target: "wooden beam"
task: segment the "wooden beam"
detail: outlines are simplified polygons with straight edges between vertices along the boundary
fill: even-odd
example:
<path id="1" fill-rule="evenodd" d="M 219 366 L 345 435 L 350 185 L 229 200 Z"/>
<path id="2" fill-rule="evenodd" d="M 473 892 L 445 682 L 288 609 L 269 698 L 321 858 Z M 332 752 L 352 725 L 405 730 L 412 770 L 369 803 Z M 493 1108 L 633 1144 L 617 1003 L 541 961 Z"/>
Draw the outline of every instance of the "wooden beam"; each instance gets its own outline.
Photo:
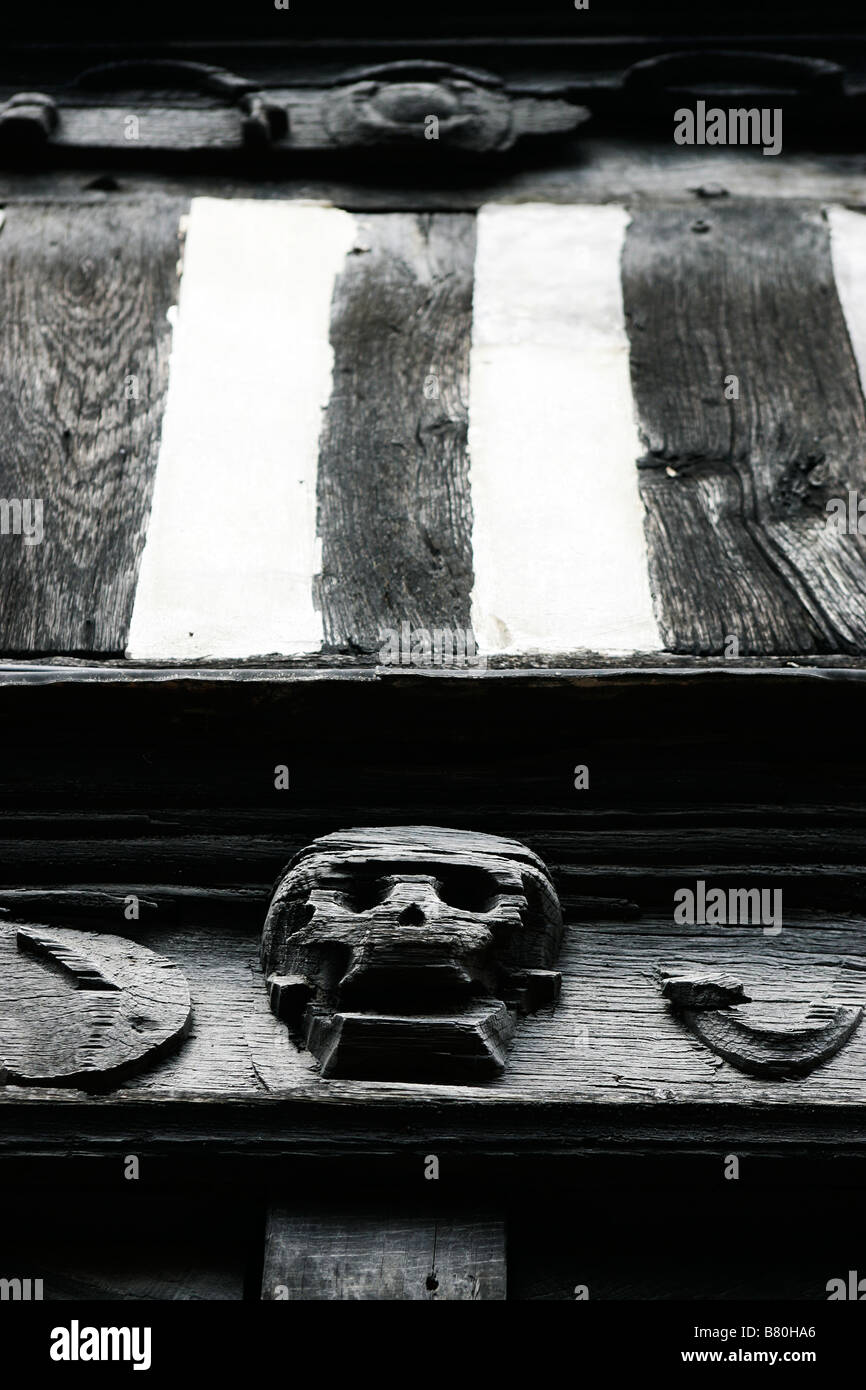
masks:
<path id="1" fill-rule="evenodd" d="M 176 294 L 177 230 L 183 199 L 144 206 L 136 203 L 98 207 L 41 206 L 8 208 L 0 235 L 0 466 L 3 497 L 38 509 L 41 534 L 4 534 L 0 543 L 0 649 L 4 652 L 123 654 L 148 516 L 167 375 L 170 331 L 166 313 Z"/>
<path id="2" fill-rule="evenodd" d="M 682 652 L 731 654 L 866 650 L 866 537 L 827 527 L 826 501 L 854 489 L 866 496 L 866 413 L 855 359 L 834 279 L 828 227 L 820 210 L 772 202 L 761 204 L 711 204 L 699 212 L 669 207 L 637 211 L 626 236 L 623 259 L 623 289 L 631 347 L 632 381 L 645 453 L 639 464 L 641 493 L 646 508 L 650 574 L 666 646 Z M 725 647 L 730 636 L 738 641 L 738 652 Z"/>
<path id="3" fill-rule="evenodd" d="M 319 448 L 319 532 L 322 538 L 322 569 L 318 584 L 326 646 L 378 652 L 383 643 L 381 629 L 469 629 L 472 579 L 471 524 L 467 452 L 469 343 L 471 334 L 475 220 L 473 216 L 396 214 L 356 220 L 356 245 L 336 283 L 331 322 L 334 357 L 333 392 L 325 414 Z"/>
<path id="4" fill-rule="evenodd" d="M 268 1211 L 261 1299 L 268 1301 L 293 1300 L 442 1301 L 505 1300 L 506 1294 L 505 1224 L 497 1218 L 450 1215 L 342 1211 L 298 1212 L 279 1204 Z"/>

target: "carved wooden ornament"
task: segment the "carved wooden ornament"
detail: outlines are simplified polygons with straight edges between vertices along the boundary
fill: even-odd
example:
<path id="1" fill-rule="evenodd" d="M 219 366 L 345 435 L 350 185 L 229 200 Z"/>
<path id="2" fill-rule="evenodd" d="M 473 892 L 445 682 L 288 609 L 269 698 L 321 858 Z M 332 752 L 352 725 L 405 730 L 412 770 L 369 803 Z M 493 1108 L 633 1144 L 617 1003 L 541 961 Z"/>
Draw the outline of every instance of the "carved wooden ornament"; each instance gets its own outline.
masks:
<path id="1" fill-rule="evenodd" d="M 662 993 L 681 1022 L 708 1048 L 745 1073 L 779 1079 L 803 1076 L 841 1050 L 863 1019 L 864 1009 L 818 1001 L 808 1006 L 790 1005 L 769 1018 L 766 1006 L 753 1005 L 739 980 L 720 974 L 671 975 L 662 970 L 658 973 Z"/>
<path id="2" fill-rule="evenodd" d="M 317 1056 L 323 1076 L 397 1080 L 474 1081 L 497 1076 L 505 1066 L 505 1050 L 520 1015 L 556 1001 L 561 977 L 552 969 L 562 936 L 562 917 L 556 893 L 543 862 L 523 844 L 496 836 L 431 827 L 351 829 L 318 838 L 292 861 L 276 886 L 263 932 L 262 959 L 273 1011 L 288 1024 L 297 1041 Z"/>
<path id="3" fill-rule="evenodd" d="M 324 111 L 324 123 L 333 146 L 362 147 L 430 145 L 431 137 L 445 147 L 478 154 L 510 149 L 521 137 L 568 133 L 590 118 L 587 108 L 548 96 L 511 93 L 502 81 L 490 73 L 422 60 L 384 64 L 360 70 L 328 93 Z"/>
<path id="4" fill-rule="evenodd" d="M 191 1026 L 190 996 L 186 980 L 179 967 L 143 946 L 113 935 L 35 925 L 4 924 L 0 929 L 0 1083 L 83 1087 L 117 1080 L 175 1049 Z"/>

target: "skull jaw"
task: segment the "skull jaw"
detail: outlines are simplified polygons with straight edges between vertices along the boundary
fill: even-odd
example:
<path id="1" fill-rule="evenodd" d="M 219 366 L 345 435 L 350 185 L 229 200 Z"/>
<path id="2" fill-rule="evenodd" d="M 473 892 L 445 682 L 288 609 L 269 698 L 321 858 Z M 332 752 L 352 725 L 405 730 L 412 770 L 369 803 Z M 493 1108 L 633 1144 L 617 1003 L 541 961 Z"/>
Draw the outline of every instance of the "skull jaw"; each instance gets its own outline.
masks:
<path id="1" fill-rule="evenodd" d="M 303 1022 L 304 1044 L 318 1060 L 322 1077 L 330 1078 L 401 1081 L 475 1082 L 493 1079 L 504 1071 L 506 1048 L 515 1030 L 515 1016 L 500 999 L 473 999 L 466 1008 L 452 1012 L 398 1015 L 381 1013 L 329 1012 L 314 1005 L 307 1008 Z"/>
<path id="2" fill-rule="evenodd" d="M 267 981 L 272 1012 L 287 1024 L 298 1045 L 312 1053 L 318 1060 L 320 1073 L 324 1078 L 465 1083 L 495 1079 L 505 1069 L 505 1054 L 520 1016 L 557 1003 L 561 980 L 558 972 L 543 970 L 502 972 L 496 987 L 500 998 L 482 997 L 480 992 L 459 994 L 452 989 L 415 994 L 407 1011 L 393 1013 L 394 991 L 377 998 L 375 990 L 360 1000 L 351 996 L 324 1003 L 309 979 L 301 975 L 270 975 Z"/>

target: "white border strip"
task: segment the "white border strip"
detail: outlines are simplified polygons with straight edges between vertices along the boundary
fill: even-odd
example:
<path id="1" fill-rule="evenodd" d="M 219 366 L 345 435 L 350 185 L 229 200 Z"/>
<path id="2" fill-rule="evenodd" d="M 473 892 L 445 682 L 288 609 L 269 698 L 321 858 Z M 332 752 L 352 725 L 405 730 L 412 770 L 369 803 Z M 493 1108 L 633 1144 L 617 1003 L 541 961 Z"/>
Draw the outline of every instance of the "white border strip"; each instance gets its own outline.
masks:
<path id="1" fill-rule="evenodd" d="M 861 388 L 866 396 L 866 214 L 835 206 L 825 209 L 830 230 L 832 264 L 837 290 L 858 368 Z"/>
<path id="2" fill-rule="evenodd" d="M 652 606 L 636 462 L 641 452 L 630 385 L 629 352 L 622 303 L 620 257 L 629 216 L 621 206 L 491 205 L 479 210 L 470 380 L 469 454 L 474 518 L 473 629 L 483 651 L 657 651 L 663 649 Z"/>
<path id="3" fill-rule="evenodd" d="M 298 202 L 195 198 L 191 203 L 152 511 L 135 599 L 127 655 L 133 660 L 242 658 L 315 652 L 322 644 L 322 622 L 313 605 L 313 576 L 319 569 L 316 535 L 316 484 L 321 413 L 331 393 L 333 355 L 328 336 L 334 282 L 355 239 L 355 218 L 336 208 Z"/>

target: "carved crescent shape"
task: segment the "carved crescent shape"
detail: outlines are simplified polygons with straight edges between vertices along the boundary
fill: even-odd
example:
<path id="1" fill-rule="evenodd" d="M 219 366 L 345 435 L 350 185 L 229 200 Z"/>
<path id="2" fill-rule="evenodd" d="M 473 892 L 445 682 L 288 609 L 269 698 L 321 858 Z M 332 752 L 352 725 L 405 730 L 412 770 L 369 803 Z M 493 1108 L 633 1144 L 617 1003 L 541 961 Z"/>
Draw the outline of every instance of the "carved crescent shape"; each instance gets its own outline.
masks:
<path id="1" fill-rule="evenodd" d="M 684 1009 L 679 1014 L 683 1021 L 702 1042 L 742 1071 L 759 1076 L 781 1078 L 803 1076 L 838 1052 L 851 1036 L 863 1018 L 863 1008 L 813 1004 L 802 1026 L 779 1027 L 764 1026 L 745 1017 L 738 1006 L 724 1009 Z"/>
<path id="2" fill-rule="evenodd" d="M 749 1008 L 750 996 L 746 995 L 741 981 L 729 974 L 706 972 L 671 973 L 659 967 L 655 973 L 663 995 L 670 1001 L 672 1011 L 695 1036 L 714 1052 L 744 1072 L 765 1077 L 786 1078 L 803 1076 L 838 1052 L 851 1036 L 863 1018 L 864 1008 L 812 1003 L 804 1020 L 799 1009 L 796 1021 L 779 1025 L 762 1022 Z"/>
<path id="3" fill-rule="evenodd" d="M 115 1080 L 145 1066 L 177 1047 L 190 1028 L 192 1015 L 187 980 L 177 966 L 147 948 L 121 937 L 77 930 L 4 924 L 0 929 L 0 1082 L 25 1085 L 83 1086 Z"/>

